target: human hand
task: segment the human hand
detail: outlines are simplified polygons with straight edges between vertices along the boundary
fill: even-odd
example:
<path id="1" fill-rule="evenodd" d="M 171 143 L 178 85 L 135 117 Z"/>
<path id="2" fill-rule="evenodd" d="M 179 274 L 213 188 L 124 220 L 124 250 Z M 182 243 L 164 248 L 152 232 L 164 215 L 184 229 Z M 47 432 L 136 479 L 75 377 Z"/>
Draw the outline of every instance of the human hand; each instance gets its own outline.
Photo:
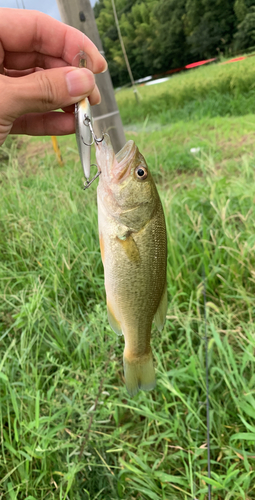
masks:
<path id="1" fill-rule="evenodd" d="M 74 133 L 75 129 L 74 108 L 74 103 L 88 96 L 92 105 L 100 102 L 100 94 L 95 82 L 94 74 L 107 70 L 107 63 L 90 39 L 74 28 L 64 24 L 41 12 L 6 8 L 0 8 L 0 146 L 9 134 L 48 135 L 64 135 Z M 86 54 L 87 68 L 78 68 L 73 66 L 80 49 Z M 53 111 L 62 108 L 65 113 Z"/>

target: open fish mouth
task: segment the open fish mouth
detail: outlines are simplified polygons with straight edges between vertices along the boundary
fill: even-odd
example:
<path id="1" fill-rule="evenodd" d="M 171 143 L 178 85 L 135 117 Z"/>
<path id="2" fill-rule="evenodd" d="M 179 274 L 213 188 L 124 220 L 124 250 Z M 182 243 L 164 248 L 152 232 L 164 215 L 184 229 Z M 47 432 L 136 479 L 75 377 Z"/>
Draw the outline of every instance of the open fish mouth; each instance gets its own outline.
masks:
<path id="1" fill-rule="evenodd" d="M 134 142 L 135 141 L 129 140 L 125 145 L 116 155 L 116 160 L 120 163 L 124 161 L 130 160 L 135 154 L 137 148 Z"/>
<path id="2" fill-rule="evenodd" d="M 96 154 L 98 165 L 102 173 L 103 177 L 113 181 L 120 182 L 127 178 L 130 172 L 132 164 L 132 161 L 136 154 L 137 148 L 133 140 L 128 141 L 120 151 L 115 155 L 114 151 L 111 144 L 110 138 L 106 135 L 102 143 L 98 144 L 96 150 Z"/>
<path id="3" fill-rule="evenodd" d="M 116 157 L 116 161 L 114 165 L 113 163 L 113 174 L 116 179 L 116 180 L 120 181 L 125 179 L 130 172 L 132 164 L 132 161 L 135 156 L 137 147 L 136 146 L 134 142 L 134 141 L 129 140 L 125 145 L 117 154 Z"/>

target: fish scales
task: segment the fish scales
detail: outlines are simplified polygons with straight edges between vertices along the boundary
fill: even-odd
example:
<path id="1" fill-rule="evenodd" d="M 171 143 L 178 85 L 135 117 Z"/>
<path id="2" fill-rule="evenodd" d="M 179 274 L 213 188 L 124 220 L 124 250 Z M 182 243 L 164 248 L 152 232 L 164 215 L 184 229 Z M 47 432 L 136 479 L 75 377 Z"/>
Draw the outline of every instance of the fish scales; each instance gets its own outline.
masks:
<path id="1" fill-rule="evenodd" d="M 167 308 L 166 289 L 166 231 L 164 215 L 160 199 L 151 175 L 144 159 L 133 141 L 129 141 L 116 157 L 108 138 L 97 147 L 97 160 L 101 172 L 98 189 L 98 212 L 100 245 L 104 269 L 109 323 L 117 334 L 123 333 L 125 339 L 124 360 L 124 369 L 126 385 L 130 394 L 134 395 L 139 389 L 150 390 L 155 386 L 155 377 L 150 342 L 152 322 L 154 318 L 159 330 L 163 328 Z"/>

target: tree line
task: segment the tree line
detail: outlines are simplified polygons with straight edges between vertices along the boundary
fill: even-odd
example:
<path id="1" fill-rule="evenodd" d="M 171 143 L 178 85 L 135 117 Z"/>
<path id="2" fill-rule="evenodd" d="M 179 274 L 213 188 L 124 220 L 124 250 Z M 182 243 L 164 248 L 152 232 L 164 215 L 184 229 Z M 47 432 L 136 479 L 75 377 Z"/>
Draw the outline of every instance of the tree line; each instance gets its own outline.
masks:
<path id="1" fill-rule="evenodd" d="M 120 28 L 132 71 L 135 79 L 177 68 L 199 60 L 214 57 L 220 54 L 230 55 L 255 46 L 255 0 L 115 0 L 116 7 Z M 123 85 L 129 81 L 128 75 L 119 40 L 113 13 L 112 0 L 98 0 L 94 7 L 94 11 L 99 32 L 104 48 L 114 86 Z"/>

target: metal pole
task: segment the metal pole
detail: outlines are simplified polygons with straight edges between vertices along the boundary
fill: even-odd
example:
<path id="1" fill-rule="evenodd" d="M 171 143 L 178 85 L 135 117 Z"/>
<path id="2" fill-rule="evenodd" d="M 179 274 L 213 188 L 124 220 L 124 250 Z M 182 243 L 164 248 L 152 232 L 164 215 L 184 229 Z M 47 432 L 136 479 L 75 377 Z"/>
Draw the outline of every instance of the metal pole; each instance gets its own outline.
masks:
<path id="1" fill-rule="evenodd" d="M 117 152 L 123 147 L 126 141 L 123 127 L 117 104 L 115 98 L 114 91 L 110 75 L 108 70 L 107 72 L 96 76 L 96 82 L 100 92 L 102 100 L 100 105 L 92 106 L 93 126 L 96 134 L 99 138 L 103 132 L 107 132 L 110 136 L 114 151 Z M 57 0 L 58 7 L 60 12 L 61 18 L 63 22 L 72 26 L 86 34 L 93 42 L 101 53 L 104 55 L 102 44 L 99 35 L 93 11 L 89 0 Z M 84 48 L 82 47 L 77 47 L 77 53 Z"/>

